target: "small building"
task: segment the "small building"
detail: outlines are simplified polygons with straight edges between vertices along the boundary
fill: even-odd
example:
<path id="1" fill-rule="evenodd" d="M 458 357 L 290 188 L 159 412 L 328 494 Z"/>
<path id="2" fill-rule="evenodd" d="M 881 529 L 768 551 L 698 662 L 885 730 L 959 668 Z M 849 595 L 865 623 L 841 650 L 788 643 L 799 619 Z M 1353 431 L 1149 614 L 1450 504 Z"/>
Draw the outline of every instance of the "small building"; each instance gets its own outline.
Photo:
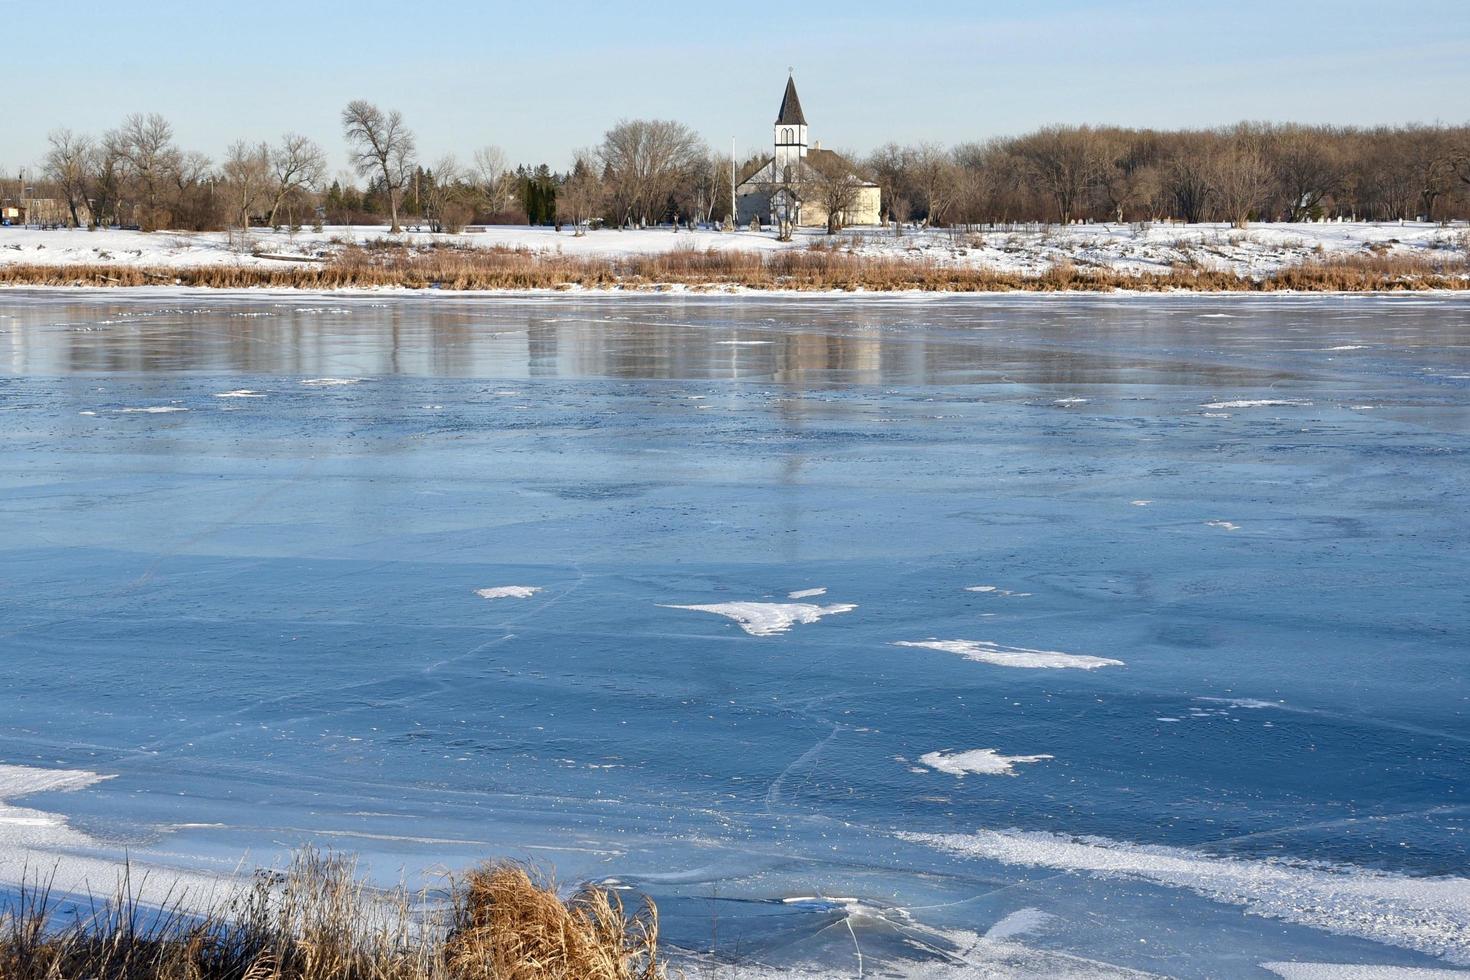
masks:
<path id="1" fill-rule="evenodd" d="M 784 219 L 797 226 L 813 227 L 827 225 L 828 214 L 820 199 L 820 187 L 834 178 L 851 184 L 850 202 L 838 217 L 842 226 L 879 224 L 881 211 L 880 191 L 878 185 L 861 177 L 855 165 L 834 151 L 821 149 L 820 142 L 809 145 L 809 129 L 792 77 L 788 81 L 773 129 L 774 152 L 744 174 L 735 189 L 737 222 L 743 226 L 758 218 L 762 223 L 777 224 Z"/>

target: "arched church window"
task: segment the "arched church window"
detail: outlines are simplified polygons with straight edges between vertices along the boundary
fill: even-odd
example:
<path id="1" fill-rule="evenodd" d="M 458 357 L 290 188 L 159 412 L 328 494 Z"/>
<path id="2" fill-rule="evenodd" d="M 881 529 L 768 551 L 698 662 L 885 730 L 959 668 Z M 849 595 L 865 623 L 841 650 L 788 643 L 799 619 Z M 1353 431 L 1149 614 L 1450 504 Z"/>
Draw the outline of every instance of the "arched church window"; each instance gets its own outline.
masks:
<path id="1" fill-rule="evenodd" d="M 793 130 L 790 128 L 786 128 L 782 130 L 782 142 L 790 144 L 793 140 Z"/>

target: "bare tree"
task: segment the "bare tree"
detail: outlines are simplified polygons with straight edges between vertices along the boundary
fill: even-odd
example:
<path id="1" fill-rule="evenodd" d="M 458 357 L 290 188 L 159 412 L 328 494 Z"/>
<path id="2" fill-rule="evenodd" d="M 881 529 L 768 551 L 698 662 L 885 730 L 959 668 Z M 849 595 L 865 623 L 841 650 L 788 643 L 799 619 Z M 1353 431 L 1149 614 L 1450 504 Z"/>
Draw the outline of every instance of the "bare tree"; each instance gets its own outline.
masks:
<path id="1" fill-rule="evenodd" d="M 1266 203 L 1270 191 L 1272 175 L 1258 137 L 1242 127 L 1224 138 L 1211 155 L 1207 168 L 1207 178 L 1219 208 L 1235 228 L 1245 228 L 1249 220 Z"/>
<path id="2" fill-rule="evenodd" d="M 561 219 L 572 224 L 576 235 L 584 235 L 586 227 L 606 204 L 606 190 L 599 174 L 598 161 L 594 151 L 587 149 L 578 150 L 572 169 L 558 191 L 556 199 L 557 210 Z"/>
<path id="3" fill-rule="evenodd" d="M 90 138 L 63 128 L 49 134 L 50 149 L 45 159 L 45 172 L 48 178 L 56 184 L 66 202 L 74 227 L 81 227 L 80 210 L 87 201 L 88 165 L 93 146 Z"/>
<path id="4" fill-rule="evenodd" d="M 138 223 L 146 230 L 152 230 L 169 223 L 171 216 L 161 206 L 171 178 L 181 163 L 181 155 L 173 143 L 172 127 L 161 115 L 155 114 L 133 114 L 126 119 L 121 127 L 106 134 L 106 143 L 121 165 L 126 176 L 137 185 L 143 204 L 143 212 Z"/>
<path id="5" fill-rule="evenodd" d="M 351 149 L 351 161 L 359 176 L 381 178 L 390 206 L 390 231 L 395 234 L 401 232 L 398 211 L 403 191 L 414 173 L 415 141 L 398 111 L 386 112 L 365 100 L 354 100 L 343 110 L 342 119 L 345 135 Z"/>
<path id="6" fill-rule="evenodd" d="M 814 177 L 807 182 L 807 193 L 809 198 L 824 211 L 826 218 L 826 231 L 829 236 L 835 234 L 842 228 L 847 216 L 855 206 L 864 183 L 861 178 L 844 167 L 836 165 L 829 165 L 824 167 L 812 166 Z"/>
<path id="7" fill-rule="evenodd" d="M 85 169 L 87 180 L 86 198 L 93 226 L 98 227 L 111 223 L 119 222 L 124 190 L 124 163 L 117 149 L 109 139 L 94 146 L 88 156 Z"/>
<path id="8" fill-rule="evenodd" d="M 473 214 L 472 199 L 476 192 L 467 180 L 467 175 L 453 155 L 449 154 L 442 157 L 433 164 L 420 191 L 425 217 L 429 222 L 431 232 L 461 232 Z"/>
<path id="9" fill-rule="evenodd" d="M 670 198 L 681 183 L 690 180 L 706 155 L 704 144 L 688 126 L 670 120 L 623 120 L 607 132 L 599 149 L 613 203 L 617 209 L 619 222 L 647 224 L 661 219 Z"/>
<path id="10" fill-rule="evenodd" d="M 1102 165 L 1099 169 L 1097 185 L 1110 216 L 1114 221 L 1123 222 L 1129 211 L 1147 203 L 1158 191 L 1159 180 L 1156 139 L 1151 132 L 1137 133 L 1110 130 L 1101 133 L 1104 155 Z"/>
<path id="11" fill-rule="evenodd" d="M 1103 161 L 1102 145 L 1095 131 L 1087 127 L 1066 128 L 1052 125 L 1016 142 L 1015 151 L 1028 165 L 1033 177 L 1055 202 L 1059 222 L 1067 225 L 1076 215 L 1087 191 L 1097 182 Z"/>
<path id="12" fill-rule="evenodd" d="M 1284 202 L 1284 213 L 1291 222 L 1303 221 L 1318 214 L 1323 201 L 1339 187 L 1343 178 L 1334 149 L 1333 140 L 1323 138 L 1324 134 L 1298 126 L 1286 126 L 1275 130 L 1267 144 L 1268 158 Z"/>
<path id="13" fill-rule="evenodd" d="M 485 210 L 493 215 L 515 209 L 515 191 L 511 174 L 507 166 L 503 151 L 495 145 L 487 145 L 475 150 L 471 174 Z"/>
<path id="14" fill-rule="evenodd" d="M 951 154 L 938 143 L 926 142 L 914 147 L 909 154 L 914 180 L 921 194 L 926 214 L 925 225 L 945 224 L 950 210 L 953 206 L 958 186 L 957 168 Z"/>
<path id="15" fill-rule="evenodd" d="M 251 144 L 238 140 L 229 147 L 221 171 L 230 204 L 230 218 L 243 230 L 249 230 L 252 213 L 257 213 L 268 201 L 272 179 L 270 151 L 266 143 Z"/>
<path id="16" fill-rule="evenodd" d="M 274 227 L 279 210 L 291 195 L 315 189 L 324 181 L 327 167 L 325 153 L 317 143 L 307 137 L 288 132 L 268 156 L 273 186 L 273 195 L 266 224 Z"/>

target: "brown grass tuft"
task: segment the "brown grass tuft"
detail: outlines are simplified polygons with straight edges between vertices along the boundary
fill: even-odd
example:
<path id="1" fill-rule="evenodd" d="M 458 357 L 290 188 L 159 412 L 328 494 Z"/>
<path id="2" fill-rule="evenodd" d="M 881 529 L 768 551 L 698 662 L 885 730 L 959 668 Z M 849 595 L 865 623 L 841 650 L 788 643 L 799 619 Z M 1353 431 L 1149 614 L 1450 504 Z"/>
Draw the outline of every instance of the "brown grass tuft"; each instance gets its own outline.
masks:
<path id="1" fill-rule="evenodd" d="M 501 862 L 475 870 L 467 878 L 455 928 L 445 945 L 449 974 L 457 980 L 520 980 L 533 977 L 560 980 L 656 980 L 663 975 L 658 960 L 658 920 L 656 907 L 646 898 L 639 912 L 629 915 L 617 894 L 601 888 L 585 888 L 566 903 L 558 898 L 552 881 L 535 877 L 523 866 Z"/>

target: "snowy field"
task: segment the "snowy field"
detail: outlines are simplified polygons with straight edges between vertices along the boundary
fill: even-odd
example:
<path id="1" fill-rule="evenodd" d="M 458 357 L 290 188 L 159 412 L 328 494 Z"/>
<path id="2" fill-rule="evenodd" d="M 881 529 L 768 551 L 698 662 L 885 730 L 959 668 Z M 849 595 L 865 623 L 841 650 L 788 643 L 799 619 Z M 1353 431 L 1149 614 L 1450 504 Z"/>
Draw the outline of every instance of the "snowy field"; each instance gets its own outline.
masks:
<path id="1" fill-rule="evenodd" d="M 856 229 L 831 238 L 817 231 L 801 231 L 792 242 L 778 242 L 772 233 L 693 231 L 664 228 L 628 231 L 598 230 L 581 236 L 544 227 L 497 226 L 453 236 L 408 231 L 394 238 L 411 244 L 452 241 L 479 247 L 524 248 L 543 253 L 597 258 L 660 253 L 682 248 L 760 251 L 809 248 L 824 243 L 865 255 L 933 260 L 948 265 L 1030 274 L 1042 273 L 1059 262 L 1137 273 L 1165 272 L 1175 265 L 1261 276 L 1314 258 L 1368 254 L 1463 256 L 1470 247 L 1470 228 L 1423 223 L 1334 223 L 1258 224 L 1242 230 L 1223 224 L 1104 224 L 1061 226 L 1018 225 L 1016 230 L 907 229 L 902 236 L 883 229 Z M 175 268 L 234 265 L 272 267 L 323 260 L 350 242 L 366 242 L 390 237 L 386 227 L 329 227 L 320 232 L 287 233 L 257 230 L 246 239 L 221 233 L 0 229 L 0 264 L 50 265 L 99 264 Z"/>

